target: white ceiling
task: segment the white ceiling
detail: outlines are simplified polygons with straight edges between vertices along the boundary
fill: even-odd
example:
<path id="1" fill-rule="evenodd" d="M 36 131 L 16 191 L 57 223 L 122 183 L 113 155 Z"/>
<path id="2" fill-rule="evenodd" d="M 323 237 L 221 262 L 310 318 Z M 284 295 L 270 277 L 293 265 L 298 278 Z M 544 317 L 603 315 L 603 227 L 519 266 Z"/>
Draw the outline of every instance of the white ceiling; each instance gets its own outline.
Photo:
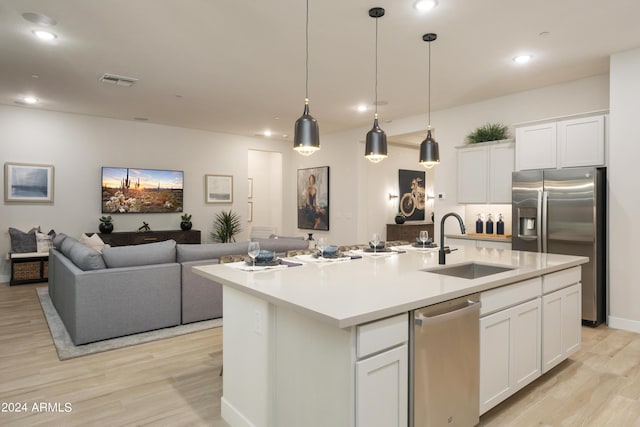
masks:
<path id="1" fill-rule="evenodd" d="M 71 112 L 129 120 L 147 118 L 148 122 L 252 136 L 269 128 L 277 138 L 292 139 L 293 123 L 302 114 L 305 86 L 305 0 L 1 0 L 0 5 L 0 104 L 14 105 L 19 96 L 35 95 L 43 102 L 34 108 Z M 309 89 L 311 114 L 318 120 L 322 134 L 371 124 L 373 112 L 359 113 L 355 107 L 360 103 L 373 104 L 375 20 L 367 15 L 369 7 L 385 7 L 386 15 L 379 20 L 379 99 L 388 103 L 379 107 L 382 128 L 387 121 L 426 112 L 427 43 L 422 41 L 422 34 L 435 31 L 439 39 L 432 44 L 432 111 L 561 82 L 607 73 L 610 54 L 640 46 L 640 0 L 439 0 L 439 6 L 427 15 L 413 9 L 413 0 L 310 0 Z M 48 28 L 59 36 L 54 42 L 41 42 L 30 33 L 38 27 L 20 16 L 25 12 L 38 12 L 54 18 L 58 25 Z M 140 79 L 130 88 L 98 83 L 99 77 L 106 72 Z M 534 56 L 529 66 L 517 66 L 511 58 L 523 52 Z"/>

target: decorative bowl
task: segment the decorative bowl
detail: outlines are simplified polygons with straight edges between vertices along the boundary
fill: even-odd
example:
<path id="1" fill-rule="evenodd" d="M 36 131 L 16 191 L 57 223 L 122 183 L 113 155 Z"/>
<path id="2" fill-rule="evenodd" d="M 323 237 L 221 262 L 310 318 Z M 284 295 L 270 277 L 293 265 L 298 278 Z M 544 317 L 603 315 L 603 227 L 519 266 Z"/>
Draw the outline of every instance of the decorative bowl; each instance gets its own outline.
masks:
<path id="1" fill-rule="evenodd" d="M 384 241 L 380 241 L 375 247 L 376 250 L 380 250 L 385 248 L 386 242 Z M 370 241 L 369 243 L 369 247 L 372 249 L 374 249 L 374 245 L 373 242 Z"/>
<path id="2" fill-rule="evenodd" d="M 336 254 L 338 250 L 338 246 L 334 245 L 328 245 L 324 250 L 323 254 L 326 256 L 332 256 Z"/>
<path id="3" fill-rule="evenodd" d="M 275 255 L 274 251 L 266 250 L 260 250 L 259 254 L 256 256 L 255 261 L 258 262 L 268 262 L 273 260 L 275 256 Z"/>

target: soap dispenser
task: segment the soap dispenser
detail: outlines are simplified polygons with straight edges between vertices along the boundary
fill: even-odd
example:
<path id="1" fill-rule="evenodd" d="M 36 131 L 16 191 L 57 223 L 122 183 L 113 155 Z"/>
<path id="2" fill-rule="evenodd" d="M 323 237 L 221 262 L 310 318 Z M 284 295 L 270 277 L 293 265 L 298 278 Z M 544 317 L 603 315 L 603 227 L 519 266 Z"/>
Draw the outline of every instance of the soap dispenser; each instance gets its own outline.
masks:
<path id="1" fill-rule="evenodd" d="M 499 213 L 498 220 L 496 224 L 497 232 L 498 235 L 504 235 L 504 224 L 503 217 L 502 213 Z"/>
<path id="2" fill-rule="evenodd" d="M 478 234 L 482 234 L 483 232 L 483 226 L 484 226 L 483 222 L 481 218 L 481 214 L 478 214 L 477 217 L 476 224 L 475 222 L 476 226 L 475 232 Z"/>
<path id="3" fill-rule="evenodd" d="M 486 229 L 486 234 L 492 234 L 494 233 L 493 228 L 494 222 L 493 224 L 492 216 L 489 212 L 488 216 L 485 229 Z"/>

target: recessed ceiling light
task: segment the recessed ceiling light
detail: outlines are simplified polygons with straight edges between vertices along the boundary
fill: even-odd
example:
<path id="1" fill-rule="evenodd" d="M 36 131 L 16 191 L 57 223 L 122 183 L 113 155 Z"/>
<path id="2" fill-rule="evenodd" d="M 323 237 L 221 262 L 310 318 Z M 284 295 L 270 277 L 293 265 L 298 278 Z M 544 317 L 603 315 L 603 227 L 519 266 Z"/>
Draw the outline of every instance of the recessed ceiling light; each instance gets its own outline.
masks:
<path id="1" fill-rule="evenodd" d="M 437 0 L 418 0 L 414 5 L 415 8 L 419 11 L 423 12 L 428 11 L 436 7 L 438 3 Z"/>
<path id="2" fill-rule="evenodd" d="M 26 96 L 22 98 L 22 101 L 26 104 L 32 105 L 38 103 L 38 98 L 31 96 Z"/>
<path id="3" fill-rule="evenodd" d="M 48 41 L 53 40 L 57 38 L 57 37 L 58 36 L 53 33 L 47 31 L 41 30 L 32 30 L 33 34 L 39 38 Z"/>
<path id="4" fill-rule="evenodd" d="M 264 136 L 266 137 L 270 137 L 272 134 L 273 133 L 269 130 L 265 130 L 263 133 Z"/>
<path id="5" fill-rule="evenodd" d="M 532 56 L 530 55 L 518 55 L 513 58 L 513 61 L 519 64 L 524 64 L 529 62 L 532 58 Z"/>
<path id="6" fill-rule="evenodd" d="M 52 18 L 48 16 L 43 14 L 30 12 L 22 13 L 23 18 L 28 21 L 42 26 L 55 26 L 57 22 Z"/>
<path id="7" fill-rule="evenodd" d="M 368 107 L 366 105 L 362 104 L 361 104 L 357 106 L 357 111 L 362 112 L 363 112 L 367 111 Z"/>

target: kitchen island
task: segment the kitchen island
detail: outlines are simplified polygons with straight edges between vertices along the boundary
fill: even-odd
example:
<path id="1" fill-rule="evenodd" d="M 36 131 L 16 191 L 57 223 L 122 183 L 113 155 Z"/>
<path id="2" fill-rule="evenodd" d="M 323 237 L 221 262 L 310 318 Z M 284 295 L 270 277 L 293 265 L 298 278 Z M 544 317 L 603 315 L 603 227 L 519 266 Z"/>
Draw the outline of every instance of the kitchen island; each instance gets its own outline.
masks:
<path id="1" fill-rule="evenodd" d="M 544 277 L 577 271 L 579 283 L 579 266 L 588 259 L 581 257 L 481 248 L 462 247 L 446 257 L 448 265 L 471 262 L 509 266 L 512 270 L 476 279 L 464 279 L 423 271 L 438 266 L 438 252 L 407 248 L 407 253 L 370 255 L 344 262 L 328 263 L 311 263 L 283 269 L 248 272 L 221 265 L 195 267 L 196 272 L 223 285 L 224 293 L 223 313 L 224 325 L 223 352 L 224 376 L 223 383 L 222 416 L 231 426 L 344 426 L 407 425 L 408 341 L 409 311 L 475 293 L 488 296 L 486 315 L 495 315 L 500 302 L 514 293 L 492 295 L 499 289 L 514 289 L 518 297 L 512 303 L 535 300 L 541 305 Z M 538 316 L 538 351 L 543 320 Z M 575 321 L 579 332 L 580 316 L 579 309 Z"/>

